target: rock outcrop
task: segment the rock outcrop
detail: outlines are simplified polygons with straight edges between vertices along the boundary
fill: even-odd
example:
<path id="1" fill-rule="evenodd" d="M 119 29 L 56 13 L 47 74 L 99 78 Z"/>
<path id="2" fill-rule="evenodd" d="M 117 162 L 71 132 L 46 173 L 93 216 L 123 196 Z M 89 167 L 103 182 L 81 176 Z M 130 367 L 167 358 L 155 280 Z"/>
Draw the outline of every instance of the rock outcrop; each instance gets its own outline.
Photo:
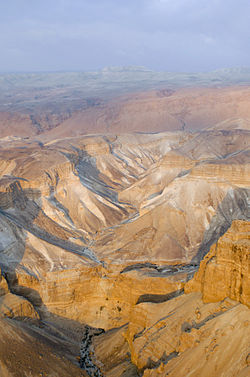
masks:
<path id="1" fill-rule="evenodd" d="M 5 278 L 1 274 L 0 270 L 0 318 L 3 317 L 13 318 L 22 317 L 26 317 L 35 319 L 38 318 L 38 314 L 31 303 L 27 299 L 22 296 L 18 296 L 12 293 L 9 288 L 8 284 Z"/>
<path id="2" fill-rule="evenodd" d="M 228 231 L 219 239 L 217 243 L 212 246 L 209 252 L 202 261 L 198 272 L 194 276 L 185 286 L 185 292 L 188 293 L 196 291 L 202 292 L 202 297 L 204 302 L 211 302 L 222 301 L 227 297 L 240 302 L 250 307 L 250 222 L 238 221 L 234 221 Z"/>

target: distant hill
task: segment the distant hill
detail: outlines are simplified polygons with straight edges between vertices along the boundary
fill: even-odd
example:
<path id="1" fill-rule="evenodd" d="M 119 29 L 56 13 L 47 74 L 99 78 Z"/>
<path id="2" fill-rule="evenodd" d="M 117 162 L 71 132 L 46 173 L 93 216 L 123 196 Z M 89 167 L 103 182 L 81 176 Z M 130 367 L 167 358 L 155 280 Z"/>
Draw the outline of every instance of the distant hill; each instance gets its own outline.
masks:
<path id="1" fill-rule="evenodd" d="M 73 131 L 81 134 L 101 132 L 131 132 L 135 131 L 152 132 L 188 128 L 203 128 L 232 118 L 249 119 L 249 99 L 248 87 L 250 83 L 250 68 L 240 68 L 224 69 L 202 73 L 186 73 L 156 72 L 140 66 L 129 66 L 127 67 L 106 67 L 100 71 L 90 72 L 10 73 L 0 74 L 0 137 L 11 136 L 34 136 L 54 129 L 65 122 L 65 131 L 59 130 L 63 135 Z M 212 92 L 206 94 L 192 93 L 195 88 L 199 90 L 207 90 Z M 172 95 L 184 89 L 188 92 L 178 95 Z M 229 94 L 224 91 L 220 95 L 218 90 L 228 88 Z M 232 95 L 229 87 L 237 87 L 237 95 L 234 89 Z M 232 108 L 237 100 L 237 109 Z M 239 87 L 245 94 L 238 93 Z M 189 111 L 195 116 L 190 116 Z"/>

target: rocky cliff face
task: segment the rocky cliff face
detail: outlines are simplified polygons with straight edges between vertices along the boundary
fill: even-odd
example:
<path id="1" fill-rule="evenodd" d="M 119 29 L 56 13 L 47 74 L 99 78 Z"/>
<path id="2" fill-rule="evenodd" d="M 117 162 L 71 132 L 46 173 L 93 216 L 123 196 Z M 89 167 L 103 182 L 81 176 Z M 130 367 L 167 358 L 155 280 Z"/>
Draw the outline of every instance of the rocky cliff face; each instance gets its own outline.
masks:
<path id="1" fill-rule="evenodd" d="M 250 305 L 250 286 L 249 282 L 250 274 L 250 223 L 242 221 L 234 221 L 229 230 L 219 239 L 217 243 L 212 246 L 209 252 L 202 261 L 198 272 L 195 274 L 194 278 L 185 285 L 185 292 L 188 293 L 196 291 L 202 292 L 202 297 L 204 302 L 214 302 L 224 300 L 227 296 L 248 306 Z"/>

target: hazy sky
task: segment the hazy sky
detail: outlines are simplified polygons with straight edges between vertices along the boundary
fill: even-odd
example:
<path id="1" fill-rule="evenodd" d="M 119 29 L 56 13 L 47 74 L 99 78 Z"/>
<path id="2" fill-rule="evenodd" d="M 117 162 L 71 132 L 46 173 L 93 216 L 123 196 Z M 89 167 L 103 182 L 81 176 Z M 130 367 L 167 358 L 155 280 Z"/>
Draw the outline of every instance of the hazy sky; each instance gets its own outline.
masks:
<path id="1" fill-rule="evenodd" d="M 154 70 L 175 71 L 205 71 L 224 67 L 243 66 L 250 66 L 250 0 L 244 0 L 0 0 L 0 71 L 38 71 L 71 70 L 93 70 L 108 66 L 133 65 L 143 65 Z"/>

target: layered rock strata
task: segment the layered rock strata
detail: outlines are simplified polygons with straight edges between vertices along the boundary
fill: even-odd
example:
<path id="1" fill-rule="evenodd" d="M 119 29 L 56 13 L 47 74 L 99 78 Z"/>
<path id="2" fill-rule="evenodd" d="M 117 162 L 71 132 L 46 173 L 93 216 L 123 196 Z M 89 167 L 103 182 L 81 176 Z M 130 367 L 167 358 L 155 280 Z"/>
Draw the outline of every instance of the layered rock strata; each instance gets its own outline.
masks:
<path id="1" fill-rule="evenodd" d="M 250 307 L 250 222 L 238 221 L 234 221 L 228 231 L 219 239 L 217 243 L 212 246 L 209 252 L 202 261 L 198 272 L 194 276 L 185 286 L 185 292 L 188 293 L 196 291 L 202 292 L 202 297 L 204 302 L 214 302 L 223 300 L 227 297 L 240 302 Z"/>

